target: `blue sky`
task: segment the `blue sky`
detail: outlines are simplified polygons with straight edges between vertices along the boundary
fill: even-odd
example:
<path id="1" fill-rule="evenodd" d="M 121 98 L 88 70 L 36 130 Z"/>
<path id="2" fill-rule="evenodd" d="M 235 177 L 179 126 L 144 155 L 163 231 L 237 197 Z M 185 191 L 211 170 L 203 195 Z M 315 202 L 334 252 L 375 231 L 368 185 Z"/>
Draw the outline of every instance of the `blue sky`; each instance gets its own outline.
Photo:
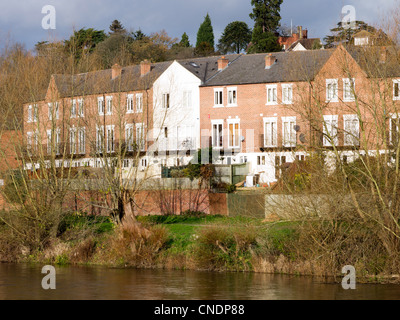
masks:
<path id="1" fill-rule="evenodd" d="M 61 40 L 69 37 L 74 29 L 87 28 L 91 27 L 102 30 L 108 31 L 109 26 L 114 19 L 120 20 L 127 30 L 135 30 L 139 28 L 147 34 L 165 29 L 170 36 L 180 38 L 184 31 L 189 35 L 191 44 L 195 44 L 197 31 L 206 14 L 209 13 L 213 25 L 216 42 L 228 23 L 238 20 L 246 22 L 252 28 L 254 23 L 249 17 L 252 7 L 249 0 L 148 0 L 144 1 L 134 0 L 39 0 L 11 1 L 1 0 L 0 5 L 0 42 L 2 47 L 6 41 L 24 43 L 27 49 L 31 49 L 39 41 L 55 39 Z M 290 26 L 291 22 L 295 25 L 301 25 L 309 30 L 309 37 L 323 38 L 329 31 L 341 19 L 341 10 L 344 5 L 353 5 L 356 9 L 357 19 L 366 21 L 371 24 L 376 24 L 389 9 L 394 6 L 398 0 L 284 0 L 281 9 L 282 23 Z M 50 32 L 42 28 L 42 8 L 46 5 L 53 5 L 56 10 L 56 30 Z"/>

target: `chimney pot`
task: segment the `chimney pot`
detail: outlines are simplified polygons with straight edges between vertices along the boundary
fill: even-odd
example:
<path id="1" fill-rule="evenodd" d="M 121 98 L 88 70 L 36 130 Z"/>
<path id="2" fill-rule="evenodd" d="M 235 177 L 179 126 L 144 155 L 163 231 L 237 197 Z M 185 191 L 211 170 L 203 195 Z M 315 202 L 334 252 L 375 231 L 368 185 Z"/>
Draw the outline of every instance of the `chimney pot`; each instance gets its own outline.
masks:
<path id="1" fill-rule="evenodd" d="M 223 56 L 219 59 L 218 60 L 218 70 L 220 71 L 224 69 L 228 66 L 229 62 L 229 60 L 224 56 Z"/>

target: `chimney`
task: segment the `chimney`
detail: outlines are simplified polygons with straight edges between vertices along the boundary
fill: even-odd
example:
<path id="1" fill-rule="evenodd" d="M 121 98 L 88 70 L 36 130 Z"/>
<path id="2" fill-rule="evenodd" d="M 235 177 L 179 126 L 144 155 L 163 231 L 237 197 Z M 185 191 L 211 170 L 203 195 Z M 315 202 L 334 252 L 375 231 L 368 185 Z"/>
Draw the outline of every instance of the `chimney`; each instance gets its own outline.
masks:
<path id="1" fill-rule="evenodd" d="M 141 76 L 143 76 L 150 72 L 151 70 L 151 64 L 147 59 L 143 61 L 140 64 Z"/>
<path id="2" fill-rule="evenodd" d="M 386 63 L 387 59 L 387 53 L 388 55 L 387 48 L 384 46 L 380 48 L 380 63 Z"/>
<path id="3" fill-rule="evenodd" d="M 229 60 L 223 56 L 219 59 L 218 60 L 218 70 L 220 71 L 224 69 L 228 66 L 229 62 Z"/>
<path id="4" fill-rule="evenodd" d="M 112 79 L 114 79 L 121 75 L 122 69 L 122 67 L 118 64 L 117 63 L 112 66 Z"/>
<path id="5" fill-rule="evenodd" d="M 299 39 L 303 39 L 303 31 L 302 26 L 300 26 L 298 27 Z"/>
<path id="6" fill-rule="evenodd" d="M 275 56 L 273 56 L 270 52 L 265 58 L 265 69 L 270 69 L 275 62 L 276 62 L 276 60 Z"/>

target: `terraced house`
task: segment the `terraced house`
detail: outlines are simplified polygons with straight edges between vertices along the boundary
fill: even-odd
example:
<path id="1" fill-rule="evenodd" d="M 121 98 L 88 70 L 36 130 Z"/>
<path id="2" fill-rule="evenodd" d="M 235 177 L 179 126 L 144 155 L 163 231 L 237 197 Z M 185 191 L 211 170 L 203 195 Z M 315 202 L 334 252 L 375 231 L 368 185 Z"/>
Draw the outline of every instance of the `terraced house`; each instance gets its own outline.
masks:
<path id="1" fill-rule="evenodd" d="M 335 49 L 266 54 L 244 55 L 230 64 L 221 72 L 201 87 L 200 95 L 202 119 L 203 143 L 221 151 L 222 161 L 229 164 L 249 162 L 251 173 L 260 175 L 260 183 L 271 183 L 277 181 L 281 175 L 282 169 L 290 163 L 304 161 L 307 157 L 316 152 L 323 153 L 327 166 L 333 169 L 338 161 L 352 161 L 365 154 L 388 153 L 396 146 L 399 126 L 398 121 L 399 80 L 400 74 L 398 56 L 393 48 L 362 46 L 340 46 Z"/>
<path id="2" fill-rule="evenodd" d="M 392 47 L 365 46 L 341 46 L 335 49 L 325 50 L 310 50 L 248 55 L 244 54 L 202 58 L 152 64 L 145 61 L 139 65 L 121 68 L 116 64 L 112 69 L 76 75 L 52 75 L 46 96 L 38 103 L 29 103 L 24 106 L 24 132 L 28 154 L 56 154 L 57 166 L 90 167 L 101 167 L 105 164 L 104 155 L 108 155 L 107 161 L 112 161 L 114 154 L 124 152 L 122 168 L 137 167 L 144 174 L 159 178 L 162 166 L 179 166 L 188 164 L 196 150 L 211 146 L 220 155 L 219 163 L 229 164 L 248 163 L 249 173 L 259 174 L 261 183 L 272 183 L 279 179 L 283 165 L 303 160 L 317 151 L 324 153 L 326 165 L 334 167 L 338 159 L 352 161 L 364 153 L 388 153 L 396 144 L 399 125 L 397 118 L 400 95 L 400 75 L 398 56 Z M 26 166 L 31 169 L 39 165 L 32 155 Z"/>

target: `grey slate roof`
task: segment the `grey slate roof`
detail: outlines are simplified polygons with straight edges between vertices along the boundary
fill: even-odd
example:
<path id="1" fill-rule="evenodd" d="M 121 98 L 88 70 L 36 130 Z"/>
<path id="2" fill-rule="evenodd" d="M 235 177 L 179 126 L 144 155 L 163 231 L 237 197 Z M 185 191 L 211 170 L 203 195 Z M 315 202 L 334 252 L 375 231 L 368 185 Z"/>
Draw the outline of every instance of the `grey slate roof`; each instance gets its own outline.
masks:
<path id="1" fill-rule="evenodd" d="M 333 50 L 314 50 L 310 51 L 301 51 L 283 52 L 271 53 L 276 59 L 276 63 L 269 69 L 265 69 L 265 61 L 266 53 L 258 54 L 243 55 L 232 63 L 229 67 L 219 73 L 207 82 L 204 86 L 238 85 L 243 84 L 269 83 L 286 82 L 294 82 L 312 80 L 333 53 Z"/>
<path id="2" fill-rule="evenodd" d="M 153 83 L 173 62 L 163 62 L 161 63 L 152 64 L 151 71 L 146 75 L 142 77 L 140 75 L 140 65 L 129 66 L 122 68 L 121 75 L 112 80 L 112 69 L 98 71 L 73 75 L 53 75 L 57 87 L 61 96 L 61 97 L 80 96 L 105 93 L 122 92 L 150 89 Z"/>

